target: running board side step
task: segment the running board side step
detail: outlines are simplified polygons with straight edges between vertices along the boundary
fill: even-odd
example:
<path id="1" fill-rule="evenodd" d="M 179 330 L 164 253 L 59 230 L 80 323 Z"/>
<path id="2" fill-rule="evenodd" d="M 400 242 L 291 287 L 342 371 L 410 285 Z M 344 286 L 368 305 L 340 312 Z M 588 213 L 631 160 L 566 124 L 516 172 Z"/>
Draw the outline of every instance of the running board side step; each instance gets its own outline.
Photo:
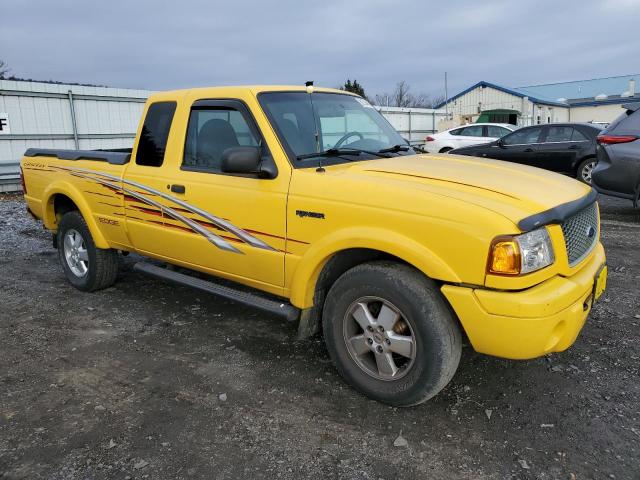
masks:
<path id="1" fill-rule="evenodd" d="M 290 321 L 294 321 L 299 318 L 300 312 L 297 308 L 290 304 L 272 300 L 259 295 L 221 285 L 205 280 L 143 262 L 134 263 L 133 269 L 137 271 L 157 278 L 193 288 L 272 313 L 283 317 Z"/>

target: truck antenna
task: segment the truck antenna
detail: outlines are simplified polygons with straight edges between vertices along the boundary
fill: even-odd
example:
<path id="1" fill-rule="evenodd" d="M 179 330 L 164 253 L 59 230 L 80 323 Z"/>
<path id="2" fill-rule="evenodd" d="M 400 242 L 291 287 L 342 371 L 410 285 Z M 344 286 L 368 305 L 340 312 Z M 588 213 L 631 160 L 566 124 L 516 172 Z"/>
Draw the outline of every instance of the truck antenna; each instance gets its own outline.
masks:
<path id="1" fill-rule="evenodd" d="M 305 84 L 307 93 L 311 94 L 314 90 L 314 82 L 312 81 L 306 81 Z"/>

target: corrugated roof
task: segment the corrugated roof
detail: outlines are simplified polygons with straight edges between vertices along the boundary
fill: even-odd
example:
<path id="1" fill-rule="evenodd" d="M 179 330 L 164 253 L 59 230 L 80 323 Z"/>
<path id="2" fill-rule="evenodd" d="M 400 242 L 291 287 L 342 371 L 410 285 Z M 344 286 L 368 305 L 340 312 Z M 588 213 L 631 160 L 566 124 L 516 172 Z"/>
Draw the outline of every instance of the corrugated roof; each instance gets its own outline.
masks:
<path id="1" fill-rule="evenodd" d="M 556 100 L 562 98 L 570 100 L 575 99 L 580 99 L 593 98 L 600 94 L 604 94 L 608 96 L 621 95 L 629 90 L 629 80 L 634 79 L 637 81 L 636 90 L 640 89 L 640 74 L 634 74 L 630 75 L 626 75 L 575 81 L 526 86 L 513 88 L 513 90 L 518 91 L 526 95 Z"/>

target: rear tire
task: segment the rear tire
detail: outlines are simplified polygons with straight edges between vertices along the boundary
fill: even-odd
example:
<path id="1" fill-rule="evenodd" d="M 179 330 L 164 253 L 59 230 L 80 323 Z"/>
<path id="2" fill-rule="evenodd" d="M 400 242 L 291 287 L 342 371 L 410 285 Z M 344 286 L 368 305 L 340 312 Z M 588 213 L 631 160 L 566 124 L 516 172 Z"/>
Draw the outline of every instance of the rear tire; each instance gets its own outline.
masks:
<path id="1" fill-rule="evenodd" d="M 57 232 L 58 255 L 68 281 L 79 290 L 91 292 L 109 287 L 115 282 L 118 272 L 118 256 L 115 250 L 97 248 L 85 220 L 79 212 L 72 211 L 65 214 L 60 221 Z"/>
<path id="2" fill-rule="evenodd" d="M 328 351 L 338 372 L 350 385 L 370 398 L 395 406 L 411 406 L 424 402 L 439 393 L 451 380 L 458 366 L 461 354 L 461 333 L 453 314 L 443 298 L 436 284 L 411 266 L 388 261 L 380 261 L 359 265 L 349 270 L 338 279 L 328 293 L 323 312 L 323 330 Z"/>
<path id="3" fill-rule="evenodd" d="M 577 170 L 576 178 L 580 181 L 591 186 L 592 182 L 592 173 L 598 161 L 594 158 L 589 158 L 581 162 Z"/>
<path id="4" fill-rule="evenodd" d="M 451 151 L 452 149 L 453 151 L 453 149 L 449 147 L 445 147 L 443 148 L 438 152 L 441 153 L 447 153 Z"/>

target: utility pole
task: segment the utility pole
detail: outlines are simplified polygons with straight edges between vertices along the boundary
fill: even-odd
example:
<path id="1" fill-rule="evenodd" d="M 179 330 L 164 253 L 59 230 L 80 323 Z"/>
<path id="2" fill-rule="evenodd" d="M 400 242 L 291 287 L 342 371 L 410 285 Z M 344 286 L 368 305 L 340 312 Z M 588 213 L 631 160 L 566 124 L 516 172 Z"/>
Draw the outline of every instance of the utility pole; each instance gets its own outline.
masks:
<path id="1" fill-rule="evenodd" d="M 447 73 L 445 70 L 444 75 L 445 97 L 445 110 L 447 122 L 449 119 L 448 98 L 448 88 L 447 77 Z"/>

